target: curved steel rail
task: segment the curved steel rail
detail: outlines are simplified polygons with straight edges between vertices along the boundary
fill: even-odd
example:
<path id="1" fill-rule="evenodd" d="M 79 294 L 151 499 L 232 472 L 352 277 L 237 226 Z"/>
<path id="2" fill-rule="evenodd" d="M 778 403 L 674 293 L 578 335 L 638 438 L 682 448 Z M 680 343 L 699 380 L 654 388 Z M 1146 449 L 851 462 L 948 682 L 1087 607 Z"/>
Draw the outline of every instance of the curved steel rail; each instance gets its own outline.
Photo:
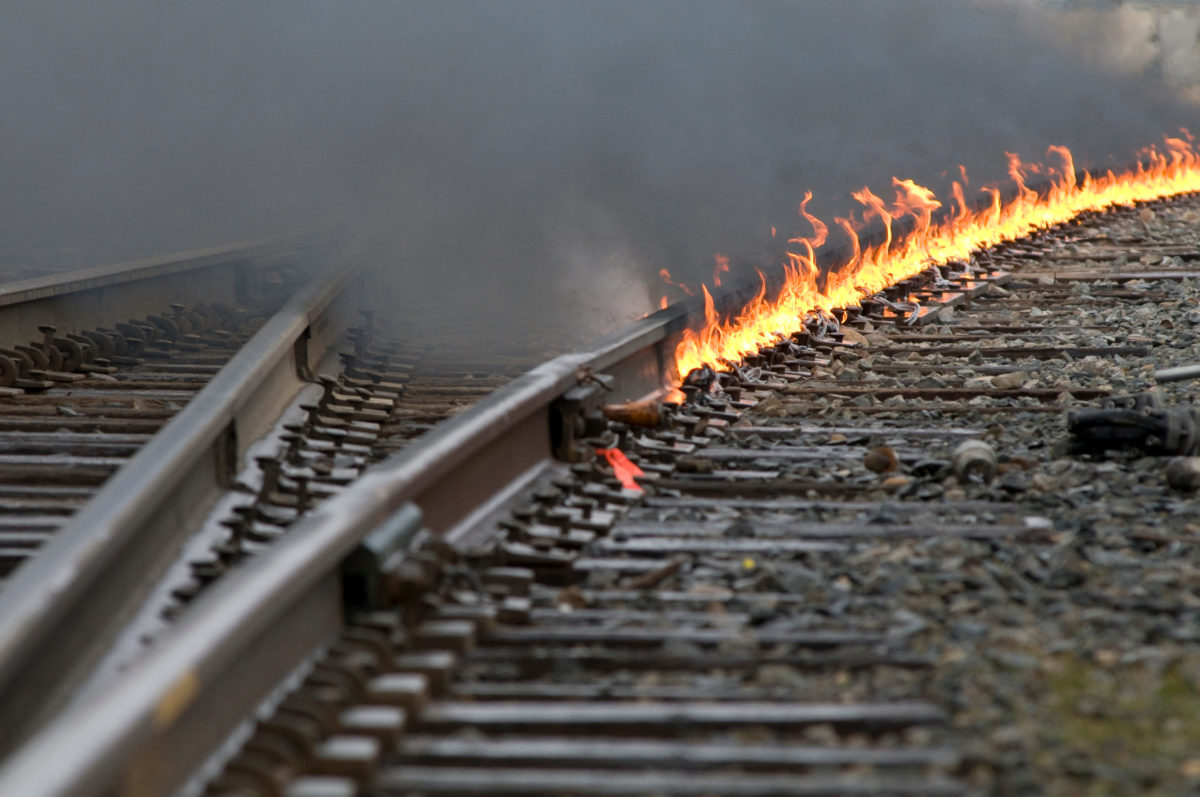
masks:
<path id="1" fill-rule="evenodd" d="M 268 429 L 325 349 L 341 338 L 345 317 L 354 309 L 342 298 L 350 273 L 326 268 L 265 324 L 232 360 L 78 512 L 30 563 L 18 570 L 0 593 L 0 737 L 0 749 L 11 748 L 61 706 L 75 683 L 86 673 L 174 558 L 193 524 L 230 481 L 244 448 Z M 143 261 L 126 270 L 108 268 L 74 276 L 69 285 L 14 288 L 0 293 L 0 305 L 13 296 L 105 307 L 106 321 L 132 314 L 137 303 L 154 296 L 154 310 L 163 307 L 160 279 L 185 279 L 194 298 L 197 290 L 196 268 L 215 268 L 219 273 L 206 272 L 203 288 L 217 299 L 222 285 L 246 278 L 237 274 L 239 264 L 276 256 L 315 238 L 216 249 L 154 262 Z M 132 299 L 95 294 L 97 287 L 113 288 Z"/>

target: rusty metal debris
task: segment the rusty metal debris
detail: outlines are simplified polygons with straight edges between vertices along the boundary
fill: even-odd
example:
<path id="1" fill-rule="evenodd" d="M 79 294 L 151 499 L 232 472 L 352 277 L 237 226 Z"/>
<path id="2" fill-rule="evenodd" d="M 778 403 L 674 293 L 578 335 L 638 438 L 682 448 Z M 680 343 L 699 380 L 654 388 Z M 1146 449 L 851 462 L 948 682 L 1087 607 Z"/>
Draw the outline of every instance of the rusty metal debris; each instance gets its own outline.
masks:
<path id="1" fill-rule="evenodd" d="M 623 404 L 606 404 L 601 407 L 602 413 L 608 420 L 639 428 L 659 428 L 663 422 L 663 415 L 661 407 L 661 402 L 656 399 L 646 399 L 638 402 L 627 402 Z"/>
<path id="2" fill-rule="evenodd" d="M 899 463 L 895 451 L 887 446 L 880 446 L 870 450 L 864 458 L 864 466 L 872 472 L 881 474 L 891 472 L 897 468 Z"/>

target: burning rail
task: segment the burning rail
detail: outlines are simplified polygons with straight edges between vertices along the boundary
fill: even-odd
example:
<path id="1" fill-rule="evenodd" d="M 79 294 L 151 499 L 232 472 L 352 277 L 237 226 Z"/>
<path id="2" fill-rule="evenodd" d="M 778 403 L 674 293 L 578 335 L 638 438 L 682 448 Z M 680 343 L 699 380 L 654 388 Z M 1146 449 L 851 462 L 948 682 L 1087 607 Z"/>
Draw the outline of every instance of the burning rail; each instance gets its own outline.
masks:
<path id="1" fill-rule="evenodd" d="M 689 571 L 682 556 L 732 556 L 733 569 L 749 577 L 775 549 L 830 559 L 829 568 L 850 572 L 839 558 L 853 537 L 945 536 L 1041 545 L 1047 527 L 1040 517 L 982 524 L 883 523 L 802 527 L 814 540 L 740 539 L 715 525 L 699 540 L 655 519 L 647 534 L 617 523 L 629 506 L 647 499 L 671 510 L 734 496 L 767 512 L 779 494 L 844 493 L 889 490 L 898 498 L 939 487 L 948 463 L 929 461 L 912 440 L 983 436 L 978 429 L 859 427 L 775 428 L 762 418 L 779 418 L 770 391 L 843 403 L 866 419 L 958 402 L 964 412 L 976 412 L 975 399 L 1022 402 L 993 407 L 998 418 L 1104 394 L 1086 385 L 1024 386 L 1026 358 L 1092 356 L 1076 329 L 1063 346 L 988 346 L 975 339 L 1035 327 L 978 312 L 964 347 L 946 348 L 944 338 L 897 324 L 872 344 L 871 353 L 906 355 L 934 341 L 939 358 L 950 355 L 978 365 L 980 375 L 962 383 L 891 385 L 833 381 L 833 367 L 945 371 L 944 366 L 885 360 L 869 365 L 820 322 L 796 324 L 812 305 L 775 317 L 797 342 L 760 349 L 746 368 L 715 377 L 728 397 L 663 410 L 652 433 L 603 425 L 599 402 L 641 397 L 661 387 L 677 366 L 671 355 L 699 334 L 686 329 L 700 307 L 671 307 L 585 349 L 542 364 L 415 442 L 298 522 L 285 538 L 205 593 L 153 648 L 89 702 L 61 714 L 0 771 L 0 792 L 81 794 L 124 781 L 163 793 L 184 783 L 257 704 L 305 661 L 317 662 L 309 685 L 350 672 L 345 715 L 314 727 L 313 744 L 280 767 L 310 785 L 371 780 L 378 764 L 449 753 L 439 738 L 409 739 L 391 750 L 408 719 L 434 734 L 465 724 L 520 724 L 526 731 L 602 718 L 598 713 L 540 712 L 563 694 L 598 700 L 596 690 L 541 691 L 514 715 L 482 702 L 479 710 L 450 701 L 428 706 L 453 675 L 447 659 L 468 652 L 477 637 L 526 655 L 530 630 L 494 626 L 550 621 L 540 633 L 547 644 L 660 644 L 663 628 L 573 628 L 557 605 L 577 593 L 557 588 L 574 579 L 600 620 L 615 616 L 600 589 L 621 574 L 617 587 L 641 593 Z M 852 267 L 824 280 L 818 310 L 846 306 L 906 275 L 890 263 L 906 251 L 914 268 L 970 251 L 966 228 L 938 237 L 947 212 L 906 184 L 909 210 L 899 216 L 880 201 L 870 216 L 884 228 L 882 243 L 855 234 Z M 850 727 L 941 726 L 945 713 L 935 706 L 906 703 L 832 707 L 822 703 L 788 706 L 771 721 L 784 728 L 836 721 Z M 686 721 L 699 725 L 764 722 L 761 704 L 742 701 L 731 711 L 692 701 L 684 715 L 626 704 L 629 690 L 612 692 L 605 727 L 667 729 Z M 499 565 L 483 574 L 479 603 L 437 604 L 438 614 L 422 615 L 414 603 L 456 550 Z M 851 628 L 751 630 L 758 647 L 903 644 L 915 625 L 886 630 L 868 622 Z M 905 437 L 886 459 L 846 484 L 804 479 L 806 469 L 825 458 L 844 464 L 863 453 L 844 444 L 877 435 Z M 406 767 L 387 768 L 376 783 L 391 794 L 411 790 L 478 791 L 470 769 L 445 773 Z M 1181 169 L 1195 180 L 1197 159 L 1188 145 L 1154 157 L 1134 174 L 1162 174 L 1171 194 L 1197 188 L 1166 173 Z M 1014 162 L 1018 198 L 1005 205 L 998 189 L 980 221 L 1013 222 L 1014 204 L 1042 202 L 1056 190 L 1025 187 L 1035 172 Z M 532 491 L 537 506 L 511 513 L 504 536 L 477 550 L 473 542 L 509 499 L 539 480 L 556 488 Z M 766 453 L 735 444 L 741 434 L 770 437 L 820 436 L 820 456 L 802 446 Z M 816 237 L 788 264 L 787 274 L 819 282 Z M 684 627 L 675 635 L 689 644 L 718 645 L 733 639 L 729 630 Z M 955 751 L 933 746 L 903 752 L 921 766 L 954 766 Z M 656 496 L 623 489 L 613 459 L 644 471 L 630 480 L 664 490 Z M 979 283 L 956 291 L 1016 304 L 1030 299 Z M 1044 301 L 1069 302 L 1070 291 L 1038 282 L 1021 288 Z M 936 778 L 910 783 L 908 793 L 959 792 L 957 782 Z M 738 761 L 784 751 L 708 747 L 708 753 Z M 740 301 L 735 290 L 715 298 L 705 290 L 708 321 L 717 322 L 717 308 Z M 933 666 L 898 647 L 883 665 Z M 463 695 L 505 697 L 504 687 L 468 683 Z M 1067 179 L 1074 169 L 1064 161 L 1061 177 L 1073 192 L 1106 178 Z M 760 399 L 759 426 L 728 428 Z M 530 793 L 524 773 L 509 769 L 508 793 Z M 866 263 L 888 268 L 887 283 L 865 283 Z M 286 726 L 264 722 L 256 731 L 265 746 Z M 652 790 L 649 779 L 622 780 L 627 794 Z M 844 793 L 852 779 L 824 782 L 825 793 Z M 869 502 L 845 502 L 848 513 L 879 505 L 873 493 Z M 359 698 L 391 711 L 356 713 Z M 659 746 L 653 755 L 669 762 L 680 747 Z M 1132 346 L 1108 348 L 1112 356 L 1149 351 Z M 620 750 L 590 750 L 591 757 L 615 760 Z M 955 461 L 969 488 L 976 469 Z M 624 650 L 606 660 L 621 667 L 632 660 Z M 1141 302 L 1145 293 L 1117 294 L 1111 300 Z M 776 785 L 765 777 L 749 784 L 763 793 Z M 707 792 L 713 784 L 700 775 L 687 782 Z M 1029 490 L 1023 475 L 1009 476 L 1014 490 Z M 769 317 L 761 328 L 768 342 L 776 339 Z M 765 286 L 750 303 L 766 307 Z M 762 664 L 757 647 L 741 659 Z M 908 407 L 903 400 L 928 398 L 932 403 Z M 1006 476 L 1024 467 L 1005 461 Z M 713 601 L 712 589 L 690 597 Z M 807 766 L 791 758 L 778 766 Z"/>
<path id="2" fill-rule="evenodd" d="M 1110 271 L 1062 271 L 1036 261 L 1050 250 L 1063 262 L 1094 263 L 1116 248 L 1061 227 L 991 254 L 1014 278 L 947 302 L 936 330 L 860 314 L 847 323 L 867 344 L 826 337 L 815 319 L 792 335 L 805 342 L 765 347 L 716 380 L 721 390 L 682 405 L 662 404 L 635 429 L 634 404 L 611 426 L 587 413 L 606 385 L 612 397 L 639 396 L 660 383 L 687 313 L 650 317 L 593 348 L 546 363 L 420 439 L 298 523 L 286 538 L 212 589 L 129 671 L 58 719 L 0 770 L 4 793 L 86 794 L 122 781 L 165 793 L 185 780 L 289 673 L 299 685 L 263 720 L 208 793 L 230 790 L 267 771 L 293 793 L 468 793 L 700 793 L 963 794 L 961 727 L 948 725 L 948 709 L 968 704 L 963 692 L 929 694 L 930 677 L 960 662 L 926 647 L 928 633 L 992 633 L 959 625 L 985 587 L 997 610 L 1015 611 L 1032 595 L 1064 617 L 1081 578 L 1114 604 L 1109 620 L 1173 610 L 1171 603 L 1129 608 L 1124 586 L 1081 564 L 1078 548 L 1134 562 L 1124 536 L 1060 540 L 1055 522 L 1072 523 L 1098 474 L 1011 431 L 1013 421 L 1050 430 L 1063 408 L 1113 392 L 1090 376 L 1122 370 L 1135 381 L 1155 347 L 1167 366 L 1182 359 L 1167 328 L 1132 340 L 1140 309 L 1194 295 L 1194 269 L 1160 263 L 1140 285 L 1112 288 Z M 1163 574 L 1187 553 L 1175 544 L 1195 540 L 1182 511 L 1135 532 L 1162 551 L 1136 553 Z M 641 470 L 641 492 L 623 489 L 612 459 L 594 449 L 617 450 Z M 594 455 L 565 469 L 549 452 L 571 447 Z M 1121 209 L 1109 219 L 1134 229 L 1146 209 Z M 1087 325 L 1060 324 L 1064 314 L 1091 307 Z M 1184 249 L 1160 244 L 1138 250 L 1161 257 Z M 1115 621 L 1104 643 L 1116 646 L 1127 630 Z M 505 507 L 492 501 L 496 494 L 522 497 Z M 623 674 L 636 668 L 654 676 L 630 681 Z M 1159 202 L 1161 218 L 1186 211 Z M 1074 367 L 1040 369 L 1047 357 Z"/>
<path id="3" fill-rule="evenodd" d="M 1090 211 L 1200 190 L 1200 155 L 1186 130 L 1181 137 L 1166 137 L 1163 149 L 1151 146 L 1143 150 L 1135 166 L 1122 171 L 1078 175 L 1069 149 L 1051 146 L 1048 164 L 1026 163 L 1010 152 L 1007 170 L 1016 190 L 1007 202 L 998 186 L 984 187 L 981 202 L 968 203 L 963 182 L 953 182 L 953 201 L 948 207 L 929 190 L 909 180 L 892 179 L 896 198 L 890 205 L 865 187 L 852 195 L 864 207 L 863 222 L 879 224 L 882 238 L 872 243 L 850 219 L 836 218 L 835 223 L 849 237 L 849 256 L 822 249 L 829 237 L 829 226 L 808 212 L 809 193 L 798 211 L 813 226 L 813 235 L 791 238 L 783 268 L 783 283 L 773 298 L 768 298 L 767 280 L 760 270 L 761 288 L 745 305 L 729 313 L 718 313 L 709 289 L 703 286 L 704 320 L 701 328 L 685 332 L 674 353 L 679 377 L 705 365 L 716 368 L 777 339 L 808 313 L 858 305 L 861 299 L 935 265 L 966 259 L 974 249 L 1012 240 Z M 713 276 L 718 286 L 721 265 Z"/>

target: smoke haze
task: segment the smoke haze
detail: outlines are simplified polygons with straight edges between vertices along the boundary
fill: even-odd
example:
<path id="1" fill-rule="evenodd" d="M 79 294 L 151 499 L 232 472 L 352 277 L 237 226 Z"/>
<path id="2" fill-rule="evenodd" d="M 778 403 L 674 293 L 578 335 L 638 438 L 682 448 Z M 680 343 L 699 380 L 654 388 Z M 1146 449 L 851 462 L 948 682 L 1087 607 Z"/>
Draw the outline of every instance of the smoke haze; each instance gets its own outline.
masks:
<path id="1" fill-rule="evenodd" d="M 660 267 L 692 280 L 710 273 L 715 251 L 752 261 L 771 250 L 769 228 L 804 231 L 795 209 L 805 188 L 818 193 L 811 208 L 824 217 L 849 210 L 848 192 L 866 183 L 885 191 L 893 174 L 940 186 L 943 174 L 963 162 L 977 183 L 1002 177 L 1006 149 L 1037 160 L 1050 144 L 1067 144 L 1085 165 L 1127 161 L 1133 151 L 1194 120 L 1195 109 L 1178 105 L 1136 71 L 1095 70 L 1077 51 L 1049 47 L 1026 8 L 931 0 L 890 3 L 861 0 L 722 2 L 714 0 L 578 1 L 153 3 L 120 1 L 93 4 L 31 4 L 8 10 L 0 35 L 0 73 L 6 76 L 0 127 L 0 247 L 72 246 L 164 252 L 330 223 L 346 226 L 359 250 L 369 252 L 398 301 L 453 319 L 469 312 L 527 320 L 551 309 L 591 310 L 592 332 L 645 313 Z"/>

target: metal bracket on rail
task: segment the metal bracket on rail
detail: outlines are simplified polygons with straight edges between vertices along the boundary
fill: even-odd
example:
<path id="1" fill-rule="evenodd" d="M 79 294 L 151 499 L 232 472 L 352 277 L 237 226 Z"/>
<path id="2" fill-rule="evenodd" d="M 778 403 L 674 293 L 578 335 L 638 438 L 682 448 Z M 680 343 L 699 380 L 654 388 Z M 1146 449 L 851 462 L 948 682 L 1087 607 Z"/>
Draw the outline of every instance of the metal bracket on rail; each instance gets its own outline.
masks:
<path id="1" fill-rule="evenodd" d="M 397 602 L 397 582 L 402 581 L 405 564 L 413 543 L 423 526 L 423 514 L 416 505 L 409 503 L 403 506 L 381 526 L 366 537 L 344 561 L 341 570 L 344 603 L 348 613 L 381 609 Z"/>
<path id="2" fill-rule="evenodd" d="M 593 457 L 595 446 L 585 441 L 603 434 L 606 428 L 606 422 L 601 410 L 604 394 L 612 389 L 613 377 L 595 373 L 585 366 L 577 370 L 577 383 L 549 407 L 552 449 L 556 458 L 568 462 L 585 461 Z"/>
<path id="3" fill-rule="evenodd" d="M 1185 405 L 1172 407 L 1164 406 L 1158 392 L 1151 391 L 1127 396 L 1113 396 L 1103 400 L 1101 409 L 1069 412 L 1067 416 L 1068 431 L 1071 436 L 1069 452 L 1073 454 L 1102 452 L 1112 450 L 1138 450 L 1151 455 L 1194 455 L 1200 451 L 1200 408 Z"/>

